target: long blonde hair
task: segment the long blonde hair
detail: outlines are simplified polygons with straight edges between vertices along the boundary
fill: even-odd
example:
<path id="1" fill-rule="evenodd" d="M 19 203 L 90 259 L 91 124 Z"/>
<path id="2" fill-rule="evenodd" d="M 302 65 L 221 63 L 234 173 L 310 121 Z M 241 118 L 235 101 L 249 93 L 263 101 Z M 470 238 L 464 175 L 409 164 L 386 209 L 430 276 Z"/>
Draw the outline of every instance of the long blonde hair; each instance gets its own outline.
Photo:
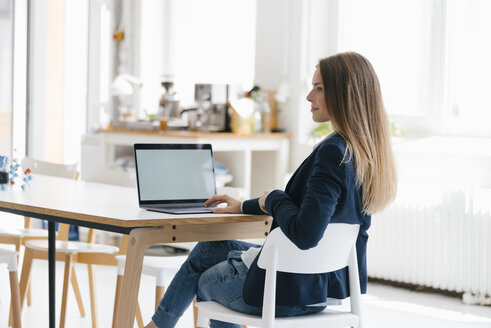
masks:
<path id="1" fill-rule="evenodd" d="M 354 158 L 356 170 L 356 185 L 361 186 L 363 194 L 363 211 L 368 214 L 372 214 L 385 208 L 396 196 L 397 182 L 395 163 L 391 147 L 389 121 L 383 105 L 379 80 L 370 62 L 360 54 L 353 52 L 345 52 L 319 60 L 319 67 L 324 86 L 327 109 L 334 130 L 346 140 L 347 147 L 344 160 L 350 160 Z M 345 158 L 347 153 L 349 158 Z"/>

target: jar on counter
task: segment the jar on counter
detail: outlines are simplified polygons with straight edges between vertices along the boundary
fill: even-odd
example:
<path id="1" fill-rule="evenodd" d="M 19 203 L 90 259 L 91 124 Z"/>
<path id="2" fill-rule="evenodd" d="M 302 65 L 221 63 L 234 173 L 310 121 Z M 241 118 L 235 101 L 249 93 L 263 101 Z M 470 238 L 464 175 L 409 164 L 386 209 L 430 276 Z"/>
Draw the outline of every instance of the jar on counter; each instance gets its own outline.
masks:
<path id="1" fill-rule="evenodd" d="M 261 105 L 261 123 L 262 131 L 263 133 L 267 133 L 271 132 L 271 109 L 269 104 L 268 93 L 266 92 L 259 92 L 258 99 L 258 100 Z"/>
<path id="2" fill-rule="evenodd" d="M 268 96 L 267 92 L 258 91 L 254 96 L 254 107 L 252 127 L 252 133 L 269 133 L 271 130 L 271 109 L 269 105 Z"/>

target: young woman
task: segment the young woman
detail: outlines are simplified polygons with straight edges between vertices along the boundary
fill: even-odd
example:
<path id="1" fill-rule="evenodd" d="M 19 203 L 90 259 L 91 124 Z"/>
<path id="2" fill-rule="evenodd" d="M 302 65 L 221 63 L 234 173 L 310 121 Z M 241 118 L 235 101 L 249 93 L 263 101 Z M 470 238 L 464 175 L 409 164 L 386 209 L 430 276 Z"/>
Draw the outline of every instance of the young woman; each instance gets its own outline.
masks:
<path id="1" fill-rule="evenodd" d="M 318 144 L 293 175 L 284 191 L 276 190 L 264 193 L 261 197 L 242 202 L 227 195 L 217 195 L 207 200 L 207 205 L 225 203 L 226 207 L 214 209 L 216 213 L 270 214 L 273 218 L 272 230 L 279 226 L 287 237 L 300 249 L 308 249 L 315 246 L 323 236 L 326 227 L 330 222 L 356 224 L 361 225 L 356 243 L 361 290 L 365 294 L 367 285 L 366 256 L 367 234 L 372 214 L 384 208 L 394 198 L 396 191 L 396 172 L 391 148 L 389 123 L 384 108 L 378 79 L 369 61 L 358 53 L 349 52 L 339 54 L 320 60 L 313 75 L 312 88 L 306 99 L 311 103 L 312 118 L 316 122 L 331 121 L 334 132 Z M 260 246 L 238 241 L 199 242 L 169 286 L 156 312 L 147 327 L 174 327 L 180 317 L 195 297 L 201 301 L 214 300 L 234 310 L 261 316 L 265 272 L 256 265 Z M 347 270 L 343 269 L 335 272 L 309 275 L 278 273 L 277 281 L 276 316 L 291 316 L 322 311 L 326 306 L 328 298 L 342 299 L 349 296 Z M 212 320 L 210 328 L 237 328 L 241 326 Z"/>

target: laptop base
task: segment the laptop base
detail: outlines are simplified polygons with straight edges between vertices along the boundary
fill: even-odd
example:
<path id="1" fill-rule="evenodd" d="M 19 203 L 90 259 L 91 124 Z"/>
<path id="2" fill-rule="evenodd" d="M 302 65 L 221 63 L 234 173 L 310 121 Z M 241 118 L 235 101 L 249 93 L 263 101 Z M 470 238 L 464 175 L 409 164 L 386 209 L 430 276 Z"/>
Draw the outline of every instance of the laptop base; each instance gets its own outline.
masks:
<path id="1" fill-rule="evenodd" d="M 151 211 L 166 213 L 173 214 L 201 214 L 206 213 L 210 214 L 214 211 L 213 210 L 214 207 L 202 208 L 169 208 L 141 207 L 144 209 Z"/>

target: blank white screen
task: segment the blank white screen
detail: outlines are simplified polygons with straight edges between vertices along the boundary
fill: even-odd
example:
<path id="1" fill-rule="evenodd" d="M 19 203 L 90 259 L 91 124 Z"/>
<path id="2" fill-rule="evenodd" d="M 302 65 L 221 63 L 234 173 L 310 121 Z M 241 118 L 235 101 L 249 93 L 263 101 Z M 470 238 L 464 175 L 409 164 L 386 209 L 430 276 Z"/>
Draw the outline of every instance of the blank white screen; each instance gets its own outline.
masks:
<path id="1" fill-rule="evenodd" d="M 159 200 L 207 199 L 214 195 L 215 191 L 215 185 L 211 150 L 205 149 L 138 149 L 136 152 L 140 197 L 142 201 Z"/>

